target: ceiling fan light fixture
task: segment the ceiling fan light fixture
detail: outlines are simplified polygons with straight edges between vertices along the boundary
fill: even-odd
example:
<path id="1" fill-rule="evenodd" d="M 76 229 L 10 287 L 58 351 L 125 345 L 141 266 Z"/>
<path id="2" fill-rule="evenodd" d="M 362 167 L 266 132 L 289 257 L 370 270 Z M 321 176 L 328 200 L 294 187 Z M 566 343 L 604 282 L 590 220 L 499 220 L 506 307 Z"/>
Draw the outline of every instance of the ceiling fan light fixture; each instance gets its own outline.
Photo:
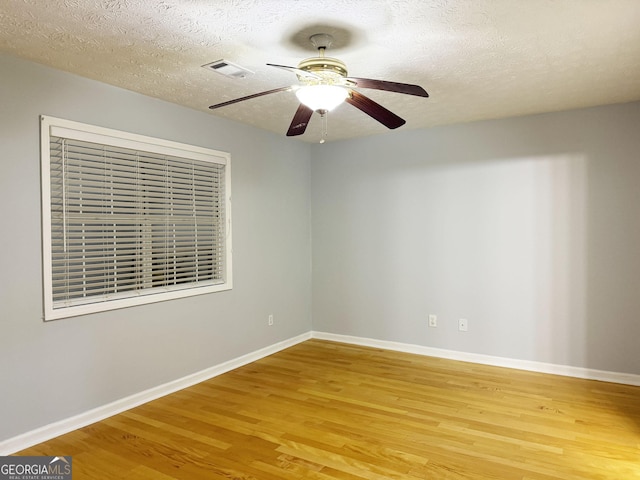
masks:
<path id="1" fill-rule="evenodd" d="M 346 100 L 349 94 L 347 88 L 335 85 L 308 85 L 297 89 L 295 93 L 300 102 L 315 111 L 331 111 Z"/>

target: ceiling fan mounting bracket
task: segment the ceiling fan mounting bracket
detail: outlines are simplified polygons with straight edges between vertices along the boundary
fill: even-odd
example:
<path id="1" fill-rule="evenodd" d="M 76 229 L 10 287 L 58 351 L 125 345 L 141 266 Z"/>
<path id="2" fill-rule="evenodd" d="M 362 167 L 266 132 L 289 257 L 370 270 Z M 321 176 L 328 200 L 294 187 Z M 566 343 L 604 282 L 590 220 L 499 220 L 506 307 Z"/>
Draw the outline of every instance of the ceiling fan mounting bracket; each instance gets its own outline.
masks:
<path id="1" fill-rule="evenodd" d="M 330 34 L 319 33 L 310 36 L 309 39 L 312 45 L 318 50 L 322 49 L 326 49 L 330 48 L 333 43 L 333 38 Z"/>

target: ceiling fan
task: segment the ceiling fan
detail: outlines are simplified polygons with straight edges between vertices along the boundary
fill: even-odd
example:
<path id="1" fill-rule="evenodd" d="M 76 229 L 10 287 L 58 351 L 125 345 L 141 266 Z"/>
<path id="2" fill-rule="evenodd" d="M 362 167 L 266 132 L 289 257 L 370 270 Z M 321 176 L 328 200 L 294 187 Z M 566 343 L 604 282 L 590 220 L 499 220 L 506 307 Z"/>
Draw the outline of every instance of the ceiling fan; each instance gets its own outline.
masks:
<path id="1" fill-rule="evenodd" d="M 335 58 L 325 57 L 325 51 L 332 45 L 333 39 L 329 34 L 315 34 L 310 37 L 311 44 L 318 49 L 318 56 L 304 59 L 295 67 L 272 64 L 267 65 L 296 73 L 301 85 L 286 86 L 250 95 L 210 106 L 209 109 L 215 109 L 262 96 L 285 91 L 294 91 L 300 103 L 287 132 L 286 136 L 296 136 L 304 133 L 314 111 L 320 114 L 323 120 L 323 136 L 319 143 L 323 143 L 326 136 L 326 114 L 344 101 L 357 108 L 390 129 L 398 128 L 407 122 L 403 119 L 353 88 L 357 87 L 381 90 L 423 97 L 429 97 L 428 93 L 418 85 L 363 78 L 349 77 L 345 63 Z"/>

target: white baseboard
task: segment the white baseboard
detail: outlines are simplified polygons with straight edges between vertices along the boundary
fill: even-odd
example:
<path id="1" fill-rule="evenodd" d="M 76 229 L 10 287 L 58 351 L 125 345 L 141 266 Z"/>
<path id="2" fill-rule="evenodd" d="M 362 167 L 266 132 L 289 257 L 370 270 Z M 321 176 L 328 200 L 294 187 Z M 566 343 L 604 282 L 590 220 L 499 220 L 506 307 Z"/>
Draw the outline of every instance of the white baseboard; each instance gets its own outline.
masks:
<path id="1" fill-rule="evenodd" d="M 365 346 L 448 359 L 536 372 L 609 382 L 636 386 L 640 386 L 640 375 L 606 371 L 531 361 L 514 359 L 442 349 L 410 344 L 352 336 L 312 331 L 313 338 L 350 344 Z"/>
<path id="2" fill-rule="evenodd" d="M 118 400 L 74 416 L 39 428 L 0 442 L 0 456 L 9 455 L 64 434 L 91 424 L 153 400 L 212 378 L 258 360 L 311 338 L 311 331 L 244 355 L 198 372 Z"/>

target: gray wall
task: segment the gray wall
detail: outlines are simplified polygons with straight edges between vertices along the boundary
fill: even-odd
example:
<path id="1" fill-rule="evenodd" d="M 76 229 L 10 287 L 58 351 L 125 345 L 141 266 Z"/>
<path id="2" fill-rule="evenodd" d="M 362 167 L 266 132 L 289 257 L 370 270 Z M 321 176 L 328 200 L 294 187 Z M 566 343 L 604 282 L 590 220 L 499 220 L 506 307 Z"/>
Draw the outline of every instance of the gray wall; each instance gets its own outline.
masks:
<path id="1" fill-rule="evenodd" d="M 640 374 L 640 102 L 589 109 L 404 132 L 312 147 L 313 330 L 415 344 L 459 351 L 620 372 Z M 469 332 L 457 332 L 457 319 L 468 318 Z M 439 327 L 427 328 L 427 315 L 438 314 Z"/>
<path id="2" fill-rule="evenodd" d="M 10 57 L 0 56 L 0 279 L 0 441 L 16 435 L 161 384 L 311 330 L 310 303 L 310 153 L 308 145 L 171 104 Z M 232 157 L 234 288 L 230 291 L 44 323 L 42 319 L 42 295 L 39 134 L 39 114 L 48 115 L 230 152 Z M 275 326 L 267 327 L 267 315 L 275 315 Z"/>

